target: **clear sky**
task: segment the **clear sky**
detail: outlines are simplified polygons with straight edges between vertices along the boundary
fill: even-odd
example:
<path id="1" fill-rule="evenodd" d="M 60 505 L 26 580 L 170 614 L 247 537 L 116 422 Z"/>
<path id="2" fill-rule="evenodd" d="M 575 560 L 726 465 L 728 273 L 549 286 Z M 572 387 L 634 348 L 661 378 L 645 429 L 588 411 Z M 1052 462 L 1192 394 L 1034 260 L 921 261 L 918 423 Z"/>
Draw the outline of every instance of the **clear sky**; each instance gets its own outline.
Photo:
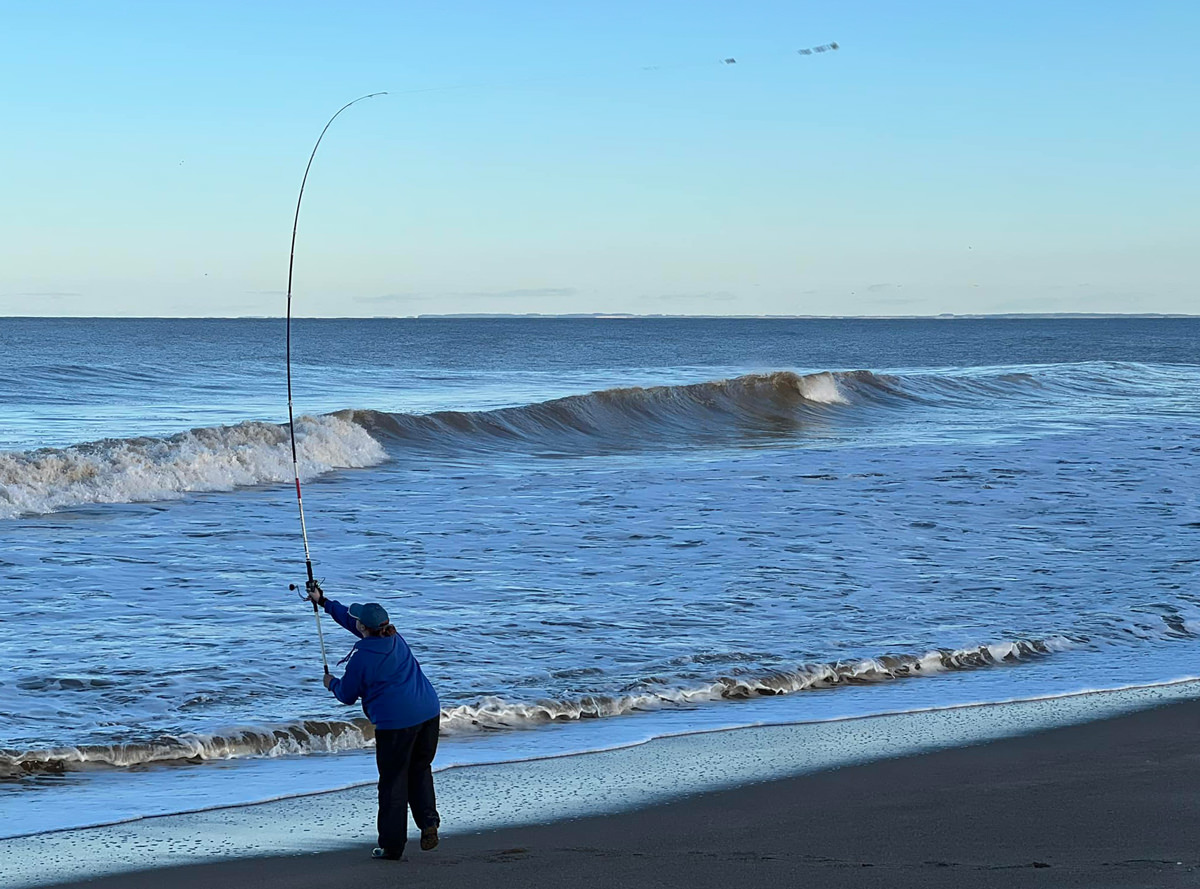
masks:
<path id="1" fill-rule="evenodd" d="M 1 2 L 0 315 L 281 315 L 294 197 L 310 147 L 330 113 L 359 94 L 391 91 L 343 113 L 325 140 L 308 184 L 297 247 L 296 312 L 301 315 L 402 315 L 456 312 L 618 312 L 714 314 L 927 314 L 945 312 L 1195 312 L 1198 266 L 1200 2 L 864 2 L 445 2 Z M 803 57 L 795 49 L 831 42 L 840 51 Z"/>

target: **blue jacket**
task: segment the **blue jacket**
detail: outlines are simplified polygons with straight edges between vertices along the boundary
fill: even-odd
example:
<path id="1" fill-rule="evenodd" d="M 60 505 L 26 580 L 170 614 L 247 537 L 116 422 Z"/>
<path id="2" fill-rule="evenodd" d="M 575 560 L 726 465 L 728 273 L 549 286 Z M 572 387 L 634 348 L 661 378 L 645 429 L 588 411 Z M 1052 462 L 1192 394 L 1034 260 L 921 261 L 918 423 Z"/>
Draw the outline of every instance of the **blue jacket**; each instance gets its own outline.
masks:
<path id="1" fill-rule="evenodd" d="M 343 677 L 331 679 L 330 690 L 340 702 L 349 705 L 361 698 L 364 713 L 377 729 L 401 729 L 417 725 L 440 715 L 440 703 L 437 695 L 405 641 L 399 634 L 388 637 L 362 637 L 358 631 L 355 618 L 349 616 L 348 607 L 326 597 L 323 604 L 325 611 L 339 624 L 360 638 L 352 650 Z"/>

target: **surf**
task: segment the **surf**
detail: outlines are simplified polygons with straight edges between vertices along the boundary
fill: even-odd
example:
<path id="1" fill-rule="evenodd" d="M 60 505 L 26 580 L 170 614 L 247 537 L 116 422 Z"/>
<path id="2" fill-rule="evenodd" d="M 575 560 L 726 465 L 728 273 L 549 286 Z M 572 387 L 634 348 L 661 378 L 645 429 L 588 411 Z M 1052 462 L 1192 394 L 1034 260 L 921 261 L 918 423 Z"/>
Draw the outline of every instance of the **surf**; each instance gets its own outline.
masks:
<path id="1" fill-rule="evenodd" d="M 446 410 L 418 413 L 351 408 L 296 419 L 300 480 L 306 481 L 337 470 L 370 468 L 409 452 L 446 458 L 492 454 L 548 456 L 587 456 L 652 448 L 750 448 L 824 439 L 869 422 L 885 425 L 921 410 L 976 413 L 1004 403 L 1070 409 L 1088 399 L 1120 400 L 1145 396 L 1146 390 L 1165 391 L 1168 368 L 1129 364 L 1085 363 L 1054 368 L 966 368 L 892 374 L 865 370 L 804 373 L 783 370 L 688 384 L 616 387 L 531 403 L 477 411 Z M 49 513 L 84 505 L 176 500 L 197 492 L 220 492 L 293 480 L 287 425 L 255 420 L 225 426 L 203 427 L 163 437 L 111 438 L 60 448 L 0 452 L 0 520 Z"/>
<path id="2" fill-rule="evenodd" d="M 616 718 L 642 712 L 932 676 L 949 671 L 967 671 L 1016 664 L 1066 651 L 1082 643 L 1062 635 L 1039 639 L 1014 639 L 958 649 L 934 649 L 918 654 L 892 654 L 797 665 L 789 669 L 764 670 L 760 668 L 733 670 L 701 680 L 646 677 L 633 688 L 534 700 L 492 695 L 445 706 L 441 716 L 441 734 L 448 737 L 479 732 L 532 728 L 549 723 Z M 20 750 L 0 750 L 0 779 L 101 768 L 125 769 L 144 765 L 327 753 L 365 748 L 373 744 L 373 726 L 363 718 L 346 719 L 302 719 L 259 726 L 236 726 L 207 733 L 186 733 L 112 744 L 87 744 Z M 705 656 L 687 660 L 703 664 Z"/>

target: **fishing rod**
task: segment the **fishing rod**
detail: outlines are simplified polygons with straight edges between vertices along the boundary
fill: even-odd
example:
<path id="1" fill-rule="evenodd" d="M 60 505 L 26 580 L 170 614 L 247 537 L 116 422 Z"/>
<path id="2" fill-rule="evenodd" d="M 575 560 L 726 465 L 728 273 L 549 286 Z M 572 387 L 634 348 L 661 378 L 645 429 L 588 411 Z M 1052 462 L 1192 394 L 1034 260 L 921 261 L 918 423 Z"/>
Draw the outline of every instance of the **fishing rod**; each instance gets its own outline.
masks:
<path id="1" fill-rule="evenodd" d="M 293 223 L 288 267 L 286 329 L 286 369 L 289 430 L 297 503 L 307 576 L 305 588 L 307 594 L 320 587 L 315 578 L 304 513 L 295 431 L 291 361 L 291 315 L 295 249 L 299 216 L 307 179 L 320 144 L 334 121 L 349 108 L 359 102 L 389 93 L 382 91 L 361 96 L 347 103 L 331 116 L 317 138 L 305 168 L 297 200 Z M 468 83 L 402 90 L 401 94 L 409 94 L 478 88 L 497 84 Z M 319 608 L 316 602 L 312 601 L 324 671 L 329 672 Z M 796 49 L 793 53 L 803 56 L 818 55 L 841 48 L 837 42 Z M 681 65 L 646 65 L 641 70 L 655 72 L 710 63 L 689 63 Z M 714 61 L 720 66 L 732 66 L 738 63 L 738 57 L 723 57 Z M 289 589 L 298 590 L 296 584 L 289 584 Z M 311 598 L 302 592 L 301 598 Z"/>
<path id="2" fill-rule="evenodd" d="M 294 419 L 291 362 L 291 316 L 294 258 L 299 215 L 305 187 L 313 161 L 323 138 L 336 118 L 353 105 L 364 100 L 388 93 L 378 92 L 362 96 L 344 105 L 328 120 L 315 143 L 306 166 L 299 191 L 294 218 L 288 268 L 286 330 L 286 368 L 289 429 L 297 502 L 307 575 L 305 590 L 309 593 L 320 587 L 314 576 L 311 554 L 307 534 L 300 482 Z M 316 623 L 324 674 L 330 674 L 325 647 L 319 609 L 315 600 L 311 602 Z M 293 590 L 298 589 L 294 583 L 288 586 Z"/>

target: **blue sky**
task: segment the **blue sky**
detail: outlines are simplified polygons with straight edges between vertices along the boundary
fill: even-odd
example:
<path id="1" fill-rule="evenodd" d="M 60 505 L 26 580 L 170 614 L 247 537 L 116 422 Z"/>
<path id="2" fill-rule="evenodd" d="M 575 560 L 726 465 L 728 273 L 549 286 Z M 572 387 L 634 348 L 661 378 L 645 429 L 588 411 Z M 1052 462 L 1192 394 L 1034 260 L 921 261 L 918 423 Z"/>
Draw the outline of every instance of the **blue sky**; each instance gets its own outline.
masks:
<path id="1" fill-rule="evenodd" d="M 1195 312 L 1197 172 L 1200 3 L 720 2 L 649 3 L 7 3 L 0 43 L 4 137 L 0 142 L 0 315 L 281 315 L 291 215 L 307 152 L 330 113 L 359 94 L 391 91 L 342 114 L 322 146 L 306 194 L 297 249 L 296 312 L 302 315 L 403 315 L 451 312 L 614 312 L 724 314 L 909 314 L 1040 311 Z M 800 57 L 794 50 L 831 41 L 839 52 Z"/>

